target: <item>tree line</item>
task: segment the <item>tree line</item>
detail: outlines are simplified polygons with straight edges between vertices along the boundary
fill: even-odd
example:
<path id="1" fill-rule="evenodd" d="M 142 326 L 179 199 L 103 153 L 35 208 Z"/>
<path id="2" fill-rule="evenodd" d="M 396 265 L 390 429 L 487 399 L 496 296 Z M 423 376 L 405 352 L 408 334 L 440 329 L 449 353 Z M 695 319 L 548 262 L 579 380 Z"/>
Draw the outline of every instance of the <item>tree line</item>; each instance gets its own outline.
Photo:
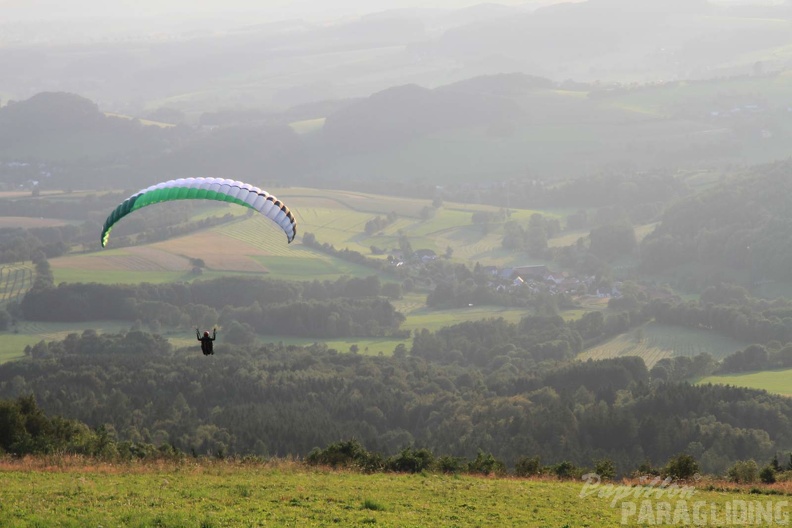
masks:
<path id="1" fill-rule="evenodd" d="M 400 295 L 399 284 L 381 283 L 377 276 L 363 278 L 342 277 L 334 281 L 291 282 L 253 278 L 230 277 L 187 283 L 120 285 L 109 285 L 94 283 L 65 283 L 55 286 L 50 283 L 38 283 L 21 301 L 19 309 L 23 318 L 35 321 L 58 321 L 123 320 L 150 326 L 188 327 L 238 323 L 261 333 L 320 337 L 375 336 L 391 335 L 397 332 L 404 318 L 383 295 Z"/>
<path id="2" fill-rule="evenodd" d="M 114 431 L 103 425 L 93 429 L 83 423 L 58 416 L 48 416 L 40 407 L 32 394 L 11 399 L 0 400 L 0 455 L 23 457 L 49 455 L 80 455 L 111 462 L 130 462 L 134 460 L 168 460 L 179 463 L 189 456 L 200 457 L 194 450 L 187 453 L 167 443 L 158 447 L 151 444 L 118 440 Z M 433 472 L 504 476 L 510 473 L 518 477 L 549 476 L 578 479 L 590 472 L 607 481 L 619 476 L 612 460 L 605 458 L 594 461 L 593 468 L 580 467 L 566 460 L 550 465 L 543 465 L 539 456 L 521 457 L 511 466 L 492 454 L 479 451 L 473 459 L 450 455 L 437 455 L 427 448 L 406 447 L 391 456 L 367 449 L 356 439 L 336 441 L 324 448 L 315 447 L 303 460 L 308 465 L 376 472 L 419 473 Z M 699 464 L 692 455 L 681 453 L 671 457 L 663 466 L 653 466 L 645 462 L 628 472 L 626 476 L 649 478 L 654 476 L 653 485 L 664 485 L 677 480 L 687 480 L 695 477 L 699 470 Z M 757 482 L 772 483 L 785 478 L 792 472 L 792 453 L 785 465 L 781 462 L 777 453 L 762 469 L 753 459 L 736 461 L 726 472 L 726 477 L 731 481 L 744 484 Z M 219 451 L 199 458 L 226 458 L 226 453 Z M 250 462 L 263 461 L 263 457 L 246 455 L 241 460 Z"/>
<path id="3" fill-rule="evenodd" d="M 178 454 L 172 447 L 166 444 L 159 447 L 149 444 L 126 441 L 120 441 L 104 426 L 93 429 L 81 422 L 64 418 L 60 416 L 48 416 L 38 404 L 34 396 L 26 395 L 12 399 L 0 400 L 0 455 L 8 454 L 18 457 L 33 455 L 66 454 L 75 454 L 116 461 L 126 461 L 148 459 L 172 458 Z"/>
<path id="4" fill-rule="evenodd" d="M 644 306 L 644 314 L 662 323 L 711 330 L 744 342 L 764 344 L 774 341 L 785 343 L 792 341 L 792 302 L 786 299 L 778 299 L 771 301 L 746 297 L 743 290 L 743 298 L 727 298 L 719 295 L 718 290 L 731 288 L 727 286 L 711 287 L 704 292 L 699 300 L 688 301 L 669 299 L 654 299 Z"/>
<path id="5" fill-rule="evenodd" d="M 30 347 L 30 358 L 0 365 L 0 397 L 6 398 L 33 393 L 44 410 L 111 431 L 119 440 L 173 446 L 185 452 L 203 454 L 307 455 L 315 448 L 353 437 L 374 450 L 393 455 L 408 447 L 472 459 L 482 450 L 511 465 L 522 457 L 539 457 L 549 465 L 567 461 L 578 467 L 592 467 L 596 460 L 609 458 L 621 473 L 648 461 L 657 466 L 681 451 L 695 456 L 706 472 L 722 472 L 737 460 L 766 460 L 789 447 L 785 439 L 792 435 L 792 404 L 786 399 L 759 391 L 719 386 L 697 386 L 653 379 L 639 357 L 577 363 L 559 360 L 577 345 L 574 335 L 558 321 L 528 322 L 522 346 L 500 345 L 500 335 L 514 331 L 502 323 L 465 329 L 469 335 L 480 335 L 476 344 L 436 361 L 421 348 L 423 337 L 415 337 L 414 354 L 405 349 L 391 357 L 372 357 L 339 352 L 319 343 L 310 347 L 233 345 L 218 340 L 213 357 L 203 357 L 196 347 L 174 349 L 161 337 L 138 331 L 100 335 L 90 331 Z M 457 349 L 463 343 L 452 334 L 439 334 Z"/>

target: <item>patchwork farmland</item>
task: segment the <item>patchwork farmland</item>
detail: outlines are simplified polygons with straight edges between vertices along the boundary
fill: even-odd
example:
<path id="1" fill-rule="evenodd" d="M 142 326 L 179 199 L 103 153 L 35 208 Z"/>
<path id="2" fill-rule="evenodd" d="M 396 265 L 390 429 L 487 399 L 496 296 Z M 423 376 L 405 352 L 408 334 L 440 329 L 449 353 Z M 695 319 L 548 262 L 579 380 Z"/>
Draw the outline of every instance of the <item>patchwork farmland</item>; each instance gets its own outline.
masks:
<path id="1" fill-rule="evenodd" d="M 238 218 L 233 221 L 187 235 L 145 245 L 121 248 L 111 248 L 97 252 L 69 255 L 50 260 L 56 282 L 92 281 L 113 283 L 162 282 L 193 279 L 191 259 L 201 259 L 206 264 L 203 277 L 231 274 L 261 274 L 269 277 L 296 280 L 333 279 L 342 275 L 365 276 L 374 273 L 373 269 L 347 263 L 300 244 L 300 235 L 311 232 L 319 242 L 332 244 L 337 250 L 347 248 L 373 258 L 371 247 L 398 249 L 400 235 L 406 236 L 414 249 L 431 249 L 442 255 L 450 246 L 454 258 L 465 262 L 501 265 L 526 264 L 524 257 L 502 249 L 502 223 L 492 223 L 484 233 L 481 226 L 472 223 L 472 213 L 476 211 L 497 212 L 498 208 L 448 203 L 436 210 L 431 218 L 421 218 L 422 211 L 431 205 L 431 201 L 382 196 L 354 192 L 293 188 L 272 190 L 291 207 L 298 221 L 298 239 L 288 245 L 281 231 L 261 215 L 246 214 L 243 208 L 211 204 L 210 208 L 213 215 L 222 216 L 230 212 Z M 366 235 L 365 226 L 368 221 L 395 211 L 398 219 L 377 233 Z M 512 220 L 525 221 L 537 211 L 513 210 Z M 208 213 L 199 207 L 192 220 L 204 219 Z M 541 212 L 555 218 L 554 212 Z"/>

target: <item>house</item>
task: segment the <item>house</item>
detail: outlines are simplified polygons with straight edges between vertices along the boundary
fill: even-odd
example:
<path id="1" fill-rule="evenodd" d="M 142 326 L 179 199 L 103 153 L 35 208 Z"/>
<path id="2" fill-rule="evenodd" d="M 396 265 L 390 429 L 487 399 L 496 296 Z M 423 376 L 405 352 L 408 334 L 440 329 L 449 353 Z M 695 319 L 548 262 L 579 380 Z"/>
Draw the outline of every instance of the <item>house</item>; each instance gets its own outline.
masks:
<path id="1" fill-rule="evenodd" d="M 524 279 L 529 278 L 543 278 L 550 273 L 549 269 L 544 265 L 534 265 L 532 266 L 521 266 L 513 268 L 513 269 L 516 274 Z"/>
<path id="2" fill-rule="evenodd" d="M 485 266 L 480 269 L 481 273 L 489 275 L 494 276 L 498 275 L 498 268 L 495 266 Z"/>
<path id="3" fill-rule="evenodd" d="M 509 268 L 504 268 L 498 273 L 498 277 L 501 279 L 507 280 L 511 280 L 514 275 L 515 275 L 515 271 L 514 268 L 508 267 Z"/>
<path id="4" fill-rule="evenodd" d="M 419 249 L 414 251 L 414 257 L 424 263 L 437 259 L 437 254 L 433 250 L 427 249 Z"/>

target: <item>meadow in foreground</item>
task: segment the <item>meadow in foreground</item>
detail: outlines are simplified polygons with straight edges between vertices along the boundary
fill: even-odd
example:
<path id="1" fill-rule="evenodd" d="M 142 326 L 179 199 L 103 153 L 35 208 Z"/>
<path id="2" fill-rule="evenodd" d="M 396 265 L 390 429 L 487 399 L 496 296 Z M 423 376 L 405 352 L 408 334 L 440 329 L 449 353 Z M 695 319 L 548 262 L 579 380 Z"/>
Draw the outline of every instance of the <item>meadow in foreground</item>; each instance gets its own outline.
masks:
<path id="1" fill-rule="evenodd" d="M 26 459 L 21 461 L 5 459 L 0 466 L 0 526 L 186 526 L 518 526 L 544 526 L 689 525 L 697 519 L 713 525 L 738 524 L 742 515 L 750 525 L 760 520 L 781 523 L 789 511 L 784 488 L 772 490 L 779 495 L 749 495 L 749 490 L 711 491 L 681 487 L 675 491 L 656 486 L 641 488 L 632 483 L 616 488 L 577 481 L 534 480 L 461 475 L 423 474 L 371 474 L 310 468 L 296 462 L 243 463 L 236 461 L 209 461 L 115 465 L 75 459 Z M 612 490 L 620 490 L 629 495 L 616 500 Z"/>

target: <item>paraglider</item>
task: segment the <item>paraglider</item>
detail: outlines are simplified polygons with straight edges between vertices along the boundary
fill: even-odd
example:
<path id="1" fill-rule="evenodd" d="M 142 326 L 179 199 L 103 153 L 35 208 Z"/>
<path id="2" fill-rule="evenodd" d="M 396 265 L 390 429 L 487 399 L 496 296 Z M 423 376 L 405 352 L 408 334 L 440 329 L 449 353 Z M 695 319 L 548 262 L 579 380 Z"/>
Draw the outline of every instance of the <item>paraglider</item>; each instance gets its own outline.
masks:
<path id="1" fill-rule="evenodd" d="M 196 328 L 196 334 L 197 340 L 201 342 L 201 348 L 204 355 L 213 355 L 213 342 L 216 338 L 216 329 L 213 329 L 213 333 L 210 338 L 208 331 L 203 332 L 205 333 L 201 337 L 199 328 Z"/>
<path id="2" fill-rule="evenodd" d="M 237 204 L 250 208 L 264 215 L 280 227 L 286 235 L 290 244 L 296 235 L 296 222 L 293 214 L 283 203 L 274 196 L 259 188 L 243 182 L 219 178 L 183 178 L 159 183 L 137 192 L 118 205 L 105 221 L 100 238 L 102 247 L 106 247 L 111 229 L 121 219 L 132 212 L 152 204 L 176 200 L 191 199 L 201 199 L 214 200 Z"/>

